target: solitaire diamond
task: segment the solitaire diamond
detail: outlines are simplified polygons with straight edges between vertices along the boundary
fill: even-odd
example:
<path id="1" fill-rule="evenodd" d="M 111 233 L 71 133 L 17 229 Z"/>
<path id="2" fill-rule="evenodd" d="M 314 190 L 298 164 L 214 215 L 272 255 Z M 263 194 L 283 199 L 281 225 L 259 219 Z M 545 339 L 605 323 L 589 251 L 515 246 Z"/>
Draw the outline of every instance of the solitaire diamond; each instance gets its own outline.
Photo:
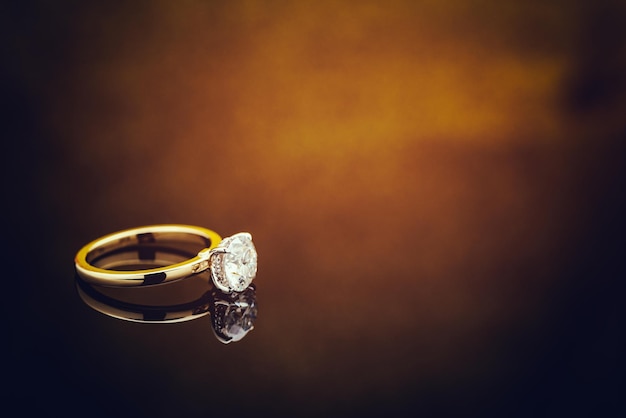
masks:
<path id="1" fill-rule="evenodd" d="M 245 232 L 236 234 L 223 240 L 212 252 L 210 259 L 210 265 L 212 276 L 217 287 L 222 291 L 228 293 L 233 291 L 240 292 L 244 290 L 250 285 L 256 274 L 257 270 L 257 254 L 250 234 Z"/>

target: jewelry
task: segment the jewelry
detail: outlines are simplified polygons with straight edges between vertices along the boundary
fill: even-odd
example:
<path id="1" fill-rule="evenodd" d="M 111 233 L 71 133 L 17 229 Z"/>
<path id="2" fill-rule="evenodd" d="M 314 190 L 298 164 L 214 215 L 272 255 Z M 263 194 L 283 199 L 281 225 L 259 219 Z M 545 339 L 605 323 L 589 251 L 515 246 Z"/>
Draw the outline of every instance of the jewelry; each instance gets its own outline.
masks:
<path id="1" fill-rule="evenodd" d="M 78 295 L 86 305 L 99 312 L 114 318 L 139 323 L 161 324 L 186 322 L 210 315 L 212 327 L 215 336 L 220 342 L 225 343 L 235 342 L 240 340 L 253 330 L 258 311 L 256 299 L 256 289 L 253 284 L 239 293 L 225 294 L 216 289 L 204 291 L 201 296 L 190 302 L 174 304 L 150 305 L 129 302 L 118 299 L 100 292 L 93 286 L 77 277 L 76 284 Z"/>
<path id="2" fill-rule="evenodd" d="M 209 269 L 214 283 L 217 288 L 226 293 L 243 291 L 248 287 L 256 275 L 257 269 L 257 253 L 250 234 L 246 232 L 238 233 L 222 240 L 219 234 L 211 230 L 196 226 L 176 224 L 166 224 L 133 228 L 106 235 L 89 243 L 79 250 L 75 258 L 76 273 L 86 281 L 99 285 L 116 287 L 157 285 L 182 279 Z M 191 243 L 202 248 L 195 256 L 172 264 L 159 259 L 160 249 L 167 246 L 172 253 L 179 247 L 184 254 Z M 122 257 L 122 265 L 116 265 L 116 255 L 129 253 L 137 251 L 138 264 L 131 266 L 125 261 L 129 257 Z"/>

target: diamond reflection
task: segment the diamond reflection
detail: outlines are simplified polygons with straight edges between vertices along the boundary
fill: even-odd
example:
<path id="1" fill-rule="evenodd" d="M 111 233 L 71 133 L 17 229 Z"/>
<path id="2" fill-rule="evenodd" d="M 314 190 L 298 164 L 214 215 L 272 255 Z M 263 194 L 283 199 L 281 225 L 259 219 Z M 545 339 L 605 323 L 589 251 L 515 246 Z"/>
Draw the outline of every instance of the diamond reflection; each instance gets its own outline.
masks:
<path id="1" fill-rule="evenodd" d="M 213 328 L 217 338 L 223 343 L 227 343 L 240 340 L 250 331 L 254 328 L 253 324 L 256 319 L 258 310 L 256 300 L 256 291 L 255 286 L 251 285 L 240 293 L 225 294 L 217 290 L 212 291 L 211 317 Z"/>

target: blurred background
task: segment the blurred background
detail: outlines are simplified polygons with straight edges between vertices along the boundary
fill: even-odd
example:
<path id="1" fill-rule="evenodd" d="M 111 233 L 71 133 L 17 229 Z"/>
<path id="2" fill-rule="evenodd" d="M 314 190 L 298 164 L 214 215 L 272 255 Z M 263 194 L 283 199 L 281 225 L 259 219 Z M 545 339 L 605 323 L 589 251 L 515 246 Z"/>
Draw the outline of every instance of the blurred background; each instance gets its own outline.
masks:
<path id="1" fill-rule="evenodd" d="M 4 218 L 8 233 L 7 290 L 10 399 L 25 411 L 74 412 L 92 416 L 209 416 L 225 413 L 288 416 L 617 416 L 624 408 L 619 342 L 624 324 L 618 321 L 616 281 L 623 274 L 624 142 L 626 131 L 626 7 L 620 1 L 333 1 L 252 1 L 9 2 L 2 5 Z M 82 304 L 74 289 L 73 256 L 82 245 L 108 232 L 153 223 L 186 223 L 208 227 L 223 235 L 251 231 L 260 256 L 257 283 L 259 314 L 255 329 L 239 343 L 224 346 L 214 339 L 201 319 L 177 326 L 131 324 L 105 317 Z"/>

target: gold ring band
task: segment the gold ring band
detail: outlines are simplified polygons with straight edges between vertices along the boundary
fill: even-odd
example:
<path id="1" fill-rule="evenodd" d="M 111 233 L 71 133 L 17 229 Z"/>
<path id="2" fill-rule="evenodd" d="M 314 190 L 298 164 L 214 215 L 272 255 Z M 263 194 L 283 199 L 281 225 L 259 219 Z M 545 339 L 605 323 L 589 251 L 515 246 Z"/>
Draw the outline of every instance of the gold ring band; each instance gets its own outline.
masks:
<path id="1" fill-rule="evenodd" d="M 87 244 L 78 251 L 75 258 L 75 265 L 77 273 L 83 280 L 95 284 L 107 286 L 142 286 L 159 284 L 178 280 L 207 269 L 209 266 L 208 261 L 211 250 L 215 249 L 222 240 L 219 234 L 211 230 L 196 226 L 176 224 L 146 226 L 128 229 L 106 235 Z M 130 271 L 101 268 L 91 263 L 99 256 L 135 245 L 154 243 L 170 242 L 171 241 L 196 241 L 200 246 L 204 247 L 196 256 L 181 262 L 162 267 L 134 270 Z"/>
<path id="2" fill-rule="evenodd" d="M 256 275 L 257 269 L 257 253 L 250 233 L 241 232 L 223 239 L 216 232 L 202 227 L 178 224 L 166 224 L 132 228 L 104 236 L 89 243 L 79 250 L 75 258 L 75 266 L 78 275 L 86 281 L 97 285 L 122 287 L 155 285 L 179 280 L 209 269 L 214 283 L 220 291 L 227 293 L 244 291 L 250 284 Z M 172 264 L 162 266 L 156 263 L 153 255 L 151 268 L 121 269 L 98 265 L 98 259 L 105 258 L 117 252 L 128 253 L 130 249 L 136 249 L 141 260 L 141 249 L 159 246 L 173 248 L 190 244 L 191 243 L 202 249 L 194 256 Z"/>

